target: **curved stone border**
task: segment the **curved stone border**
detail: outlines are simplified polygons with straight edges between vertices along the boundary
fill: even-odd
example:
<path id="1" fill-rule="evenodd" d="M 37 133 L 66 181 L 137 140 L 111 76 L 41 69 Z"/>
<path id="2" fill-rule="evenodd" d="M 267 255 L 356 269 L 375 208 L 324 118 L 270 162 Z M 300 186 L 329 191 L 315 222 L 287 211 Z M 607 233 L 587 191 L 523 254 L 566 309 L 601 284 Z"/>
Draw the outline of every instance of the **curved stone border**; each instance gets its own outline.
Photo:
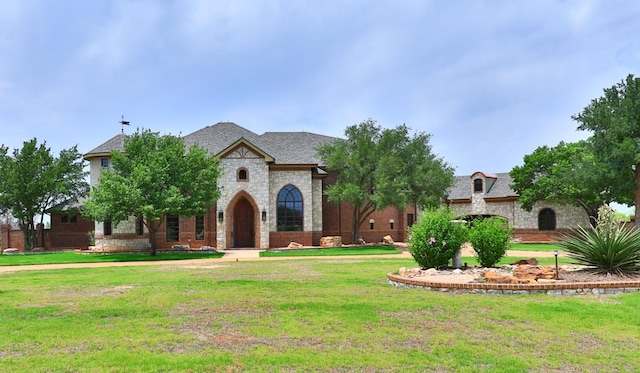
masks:
<path id="1" fill-rule="evenodd" d="M 503 294 L 507 295 L 516 294 L 538 294 L 561 295 L 609 294 L 631 293 L 640 291 L 640 281 L 585 282 L 581 282 L 565 283 L 561 282 L 540 284 L 507 284 L 485 283 L 448 283 L 422 279 L 409 278 L 389 273 L 387 275 L 389 284 L 397 287 L 414 288 L 422 288 L 427 290 L 457 294 L 463 294 L 467 293 L 476 294 Z"/>

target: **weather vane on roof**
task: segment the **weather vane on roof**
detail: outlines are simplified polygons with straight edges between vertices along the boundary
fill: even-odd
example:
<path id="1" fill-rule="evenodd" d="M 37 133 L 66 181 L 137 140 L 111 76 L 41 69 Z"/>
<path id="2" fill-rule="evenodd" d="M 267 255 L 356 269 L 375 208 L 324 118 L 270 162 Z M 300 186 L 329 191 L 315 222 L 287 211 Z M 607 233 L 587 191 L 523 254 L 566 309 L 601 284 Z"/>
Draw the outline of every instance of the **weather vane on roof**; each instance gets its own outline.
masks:
<path id="1" fill-rule="evenodd" d="M 130 125 L 130 122 L 124 120 L 124 116 L 122 114 L 122 118 L 120 122 L 118 123 L 120 123 L 122 128 L 121 129 L 122 133 L 124 133 L 124 125 Z"/>

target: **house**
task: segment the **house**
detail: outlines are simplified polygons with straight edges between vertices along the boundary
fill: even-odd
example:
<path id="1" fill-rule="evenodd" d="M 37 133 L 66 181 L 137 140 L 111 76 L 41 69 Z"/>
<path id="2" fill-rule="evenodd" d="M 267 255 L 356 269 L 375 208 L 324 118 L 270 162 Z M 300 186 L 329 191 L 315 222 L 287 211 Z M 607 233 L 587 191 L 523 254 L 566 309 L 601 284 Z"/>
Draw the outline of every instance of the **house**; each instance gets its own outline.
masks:
<path id="1" fill-rule="evenodd" d="M 324 189 L 336 181 L 336 175 L 326 171 L 316 151 L 317 147 L 336 139 L 332 137 L 306 132 L 269 132 L 259 135 L 234 123 L 224 122 L 208 126 L 183 137 L 187 147 L 197 143 L 219 158 L 223 171 L 220 181 L 222 197 L 202 215 L 187 217 L 168 215 L 156 238 L 159 249 L 169 249 L 175 245 L 187 245 L 191 247 L 211 246 L 219 249 L 238 248 L 270 248 L 287 246 L 292 241 L 307 245 L 318 245 L 322 236 L 342 236 L 343 242 L 348 244 L 351 236 L 351 210 L 347 203 L 335 204 L 328 202 Z M 142 223 L 132 218 L 115 226 L 105 222 L 95 222 L 95 247 L 110 250 L 141 250 L 148 246 L 148 233 Z M 385 235 L 391 235 L 396 242 L 405 240 L 406 228 L 415 221 L 415 206 L 402 211 L 392 208 L 375 212 L 360 233 L 366 242 L 380 242 Z M 90 184 L 97 184 L 102 171 L 110 167 L 110 153 L 114 150 L 123 151 L 126 134 L 119 134 L 84 155 L 90 166 Z"/>
<path id="2" fill-rule="evenodd" d="M 527 242 L 535 241 L 542 242 L 556 240 L 561 233 L 580 226 L 589 226 L 589 217 L 583 209 L 572 205 L 558 204 L 540 201 L 535 204 L 531 212 L 522 209 L 518 201 L 518 194 L 511 189 L 512 179 L 508 173 L 501 173 L 495 174 L 480 172 L 476 172 L 471 175 L 456 177 L 454 185 L 449 189 L 446 201 L 460 218 L 471 218 L 481 216 L 499 216 L 507 219 L 510 225 L 514 227 L 514 239 L 521 240 Z"/>

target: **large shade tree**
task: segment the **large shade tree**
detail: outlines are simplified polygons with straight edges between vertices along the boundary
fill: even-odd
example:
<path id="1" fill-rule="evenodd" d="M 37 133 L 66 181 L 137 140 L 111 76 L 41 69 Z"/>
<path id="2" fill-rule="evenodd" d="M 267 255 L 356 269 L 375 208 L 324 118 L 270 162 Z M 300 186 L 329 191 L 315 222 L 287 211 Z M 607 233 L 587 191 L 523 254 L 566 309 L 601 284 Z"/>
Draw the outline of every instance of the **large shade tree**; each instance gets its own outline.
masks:
<path id="1" fill-rule="evenodd" d="M 99 221 L 108 221 L 116 225 L 133 217 L 141 220 L 148 230 L 152 256 L 157 254 L 156 233 L 163 223 L 167 214 L 178 215 L 186 217 L 204 213 L 221 196 L 218 182 L 221 172 L 219 159 L 200 146 L 194 145 L 187 149 L 182 138 L 169 135 L 163 136 L 149 130 L 139 130 L 125 140 L 124 152 L 116 151 L 111 152 L 112 170 L 103 170 L 98 184 L 93 187 L 85 206 L 85 213 L 89 218 Z"/>
<path id="2" fill-rule="evenodd" d="M 352 242 L 356 241 L 360 235 L 360 228 L 373 212 L 391 206 L 404 210 L 408 204 L 414 204 L 424 207 L 436 206 L 442 202 L 445 192 L 453 183 L 453 168 L 434 154 L 429 143 L 430 135 L 425 133 L 418 133 L 411 136 L 409 128 L 405 125 L 390 129 L 383 128 L 370 119 L 358 124 L 347 127 L 345 131 L 346 139 L 339 139 L 320 147 L 318 151 L 328 171 L 337 173 L 336 183 L 328 187 L 325 191 L 330 201 L 335 203 L 348 202 L 352 208 Z"/>
<path id="3" fill-rule="evenodd" d="M 52 152 L 45 142 L 39 144 L 35 138 L 23 143 L 23 147 L 10 153 L 8 148 L 4 145 L 0 146 L 0 211 L 9 212 L 18 222 L 24 237 L 24 245 L 26 250 L 31 250 L 39 241 L 40 232 L 37 228 L 38 224 L 42 224 L 47 211 L 54 206 L 67 200 L 84 196 L 89 188 L 86 179 L 87 173 L 84 169 L 83 159 L 76 146 L 61 151 L 57 157 Z"/>
<path id="4" fill-rule="evenodd" d="M 561 143 L 554 147 L 543 146 L 538 148 L 531 154 L 525 156 L 523 165 L 514 167 L 510 172 L 513 182 L 511 188 L 518 193 L 521 206 L 525 211 L 531 211 L 536 202 L 543 201 L 572 205 L 583 208 L 594 225 L 596 221 L 598 208 L 611 200 L 609 187 L 604 176 L 603 168 L 598 159 L 592 151 L 590 143 L 584 141 L 573 143 Z"/>
<path id="5" fill-rule="evenodd" d="M 640 224 L 640 159 L 640 79 L 630 74 L 624 80 L 609 88 L 604 89 L 604 96 L 595 99 L 580 113 L 571 117 L 579 123 L 578 129 L 593 132 L 590 142 L 601 163 L 604 165 L 603 170 L 614 202 L 632 205 L 636 206 L 635 217 L 636 225 Z"/>

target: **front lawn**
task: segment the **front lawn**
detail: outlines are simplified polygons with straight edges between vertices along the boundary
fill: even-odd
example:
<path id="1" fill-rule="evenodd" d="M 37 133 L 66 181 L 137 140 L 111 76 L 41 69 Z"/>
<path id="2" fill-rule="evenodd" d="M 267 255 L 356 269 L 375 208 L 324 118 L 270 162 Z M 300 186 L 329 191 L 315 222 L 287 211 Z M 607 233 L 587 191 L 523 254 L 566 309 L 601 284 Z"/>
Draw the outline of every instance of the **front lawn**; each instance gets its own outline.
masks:
<path id="1" fill-rule="evenodd" d="M 562 249 L 560 246 L 554 243 L 509 243 L 509 250 L 524 251 L 539 251 L 552 252 L 555 250 L 561 251 Z"/>
<path id="2" fill-rule="evenodd" d="M 332 256 L 355 255 L 371 255 L 394 254 L 399 254 L 403 251 L 397 249 L 393 246 L 388 246 L 361 246 L 337 248 L 315 248 L 295 250 L 288 249 L 280 251 L 268 251 L 260 252 L 260 257 L 276 257 L 299 256 Z"/>
<path id="3" fill-rule="evenodd" d="M 607 296 L 491 295 L 469 294 L 455 295 L 416 289 L 395 288 L 387 283 L 386 274 L 415 264 L 412 259 L 351 257 L 324 259 L 223 262 L 182 265 L 178 262 L 169 265 L 34 271 L 1 274 L 0 295 L 0 372 L 243 372 L 247 371 L 284 372 L 387 372 L 435 371 L 440 372 L 582 372 L 640 371 L 640 293 Z"/>
<path id="4" fill-rule="evenodd" d="M 0 255 L 0 266 L 34 265 L 49 264 L 82 263 L 109 262 L 157 261 L 166 260 L 180 260 L 210 258 L 219 258 L 223 256 L 223 253 L 191 253 L 187 252 L 181 253 L 164 253 L 160 252 L 155 256 L 151 256 L 147 253 L 131 253 L 103 254 L 99 253 L 83 254 L 72 252 L 47 252 L 43 253 L 4 255 Z"/>

